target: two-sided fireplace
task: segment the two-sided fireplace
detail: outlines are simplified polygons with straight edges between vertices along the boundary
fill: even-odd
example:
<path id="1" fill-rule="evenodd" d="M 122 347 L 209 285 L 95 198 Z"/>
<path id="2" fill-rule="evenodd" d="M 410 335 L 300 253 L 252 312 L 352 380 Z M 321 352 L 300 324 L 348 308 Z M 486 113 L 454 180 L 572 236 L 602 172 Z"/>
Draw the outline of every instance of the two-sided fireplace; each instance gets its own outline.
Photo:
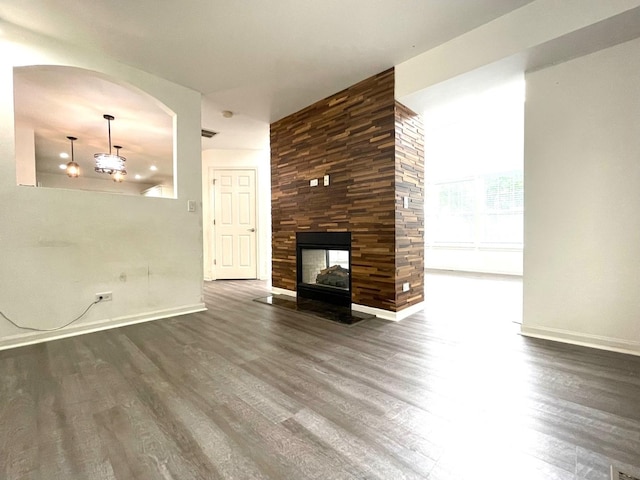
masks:
<path id="1" fill-rule="evenodd" d="M 297 232 L 296 237 L 297 293 L 298 299 L 309 299 L 321 301 L 335 305 L 351 307 L 351 232 Z"/>

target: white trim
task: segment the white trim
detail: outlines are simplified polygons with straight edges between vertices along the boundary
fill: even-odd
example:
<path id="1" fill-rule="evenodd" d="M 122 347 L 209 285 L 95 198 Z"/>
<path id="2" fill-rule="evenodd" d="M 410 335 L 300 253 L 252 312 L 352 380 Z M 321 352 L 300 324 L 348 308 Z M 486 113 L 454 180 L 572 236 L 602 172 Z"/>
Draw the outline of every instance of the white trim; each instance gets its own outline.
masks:
<path id="1" fill-rule="evenodd" d="M 375 315 L 379 318 L 392 321 L 400 321 L 414 314 L 423 310 L 425 305 L 424 306 L 424 301 L 396 312 L 368 306 L 356 304 L 352 304 L 352 310 Z"/>
<path id="2" fill-rule="evenodd" d="M 524 249 L 522 244 L 500 244 L 480 243 L 476 245 L 474 244 L 464 244 L 446 243 L 425 243 L 425 247 L 436 250 L 460 250 L 469 251 L 476 250 L 480 251 L 515 252 L 523 252 Z"/>
<path id="3" fill-rule="evenodd" d="M 442 274 L 440 273 L 448 274 L 463 275 L 467 274 L 500 277 L 508 277 L 523 278 L 523 272 L 494 271 L 490 271 L 487 269 L 457 268 L 430 266 L 425 267 L 425 272 L 427 273 Z"/>
<path id="4" fill-rule="evenodd" d="M 594 348 L 628 354 L 640 356 L 640 342 L 620 339 L 565 330 L 548 327 L 533 327 L 522 324 L 520 330 L 521 335 L 529 337 L 538 338 Z"/>
<path id="5" fill-rule="evenodd" d="M 86 334 L 119 327 L 187 314 L 208 310 L 203 302 L 198 304 L 190 305 L 134 315 L 126 316 L 113 319 L 107 319 L 94 322 L 88 324 L 84 324 L 54 332 L 37 332 L 23 333 L 6 337 L 0 342 L 0 350 L 9 349 L 54 340 Z"/>
<path id="6" fill-rule="evenodd" d="M 424 309 L 424 302 L 419 303 L 397 312 L 382 309 L 353 303 L 351 306 L 352 310 L 375 315 L 379 318 L 392 321 L 400 321 Z M 296 297 L 296 292 L 289 290 L 276 287 L 271 288 L 273 294 L 286 295 Z"/>
<path id="7" fill-rule="evenodd" d="M 272 293 L 279 295 L 286 295 L 294 297 L 296 297 L 298 292 L 289 290 L 276 287 L 271 287 Z"/>

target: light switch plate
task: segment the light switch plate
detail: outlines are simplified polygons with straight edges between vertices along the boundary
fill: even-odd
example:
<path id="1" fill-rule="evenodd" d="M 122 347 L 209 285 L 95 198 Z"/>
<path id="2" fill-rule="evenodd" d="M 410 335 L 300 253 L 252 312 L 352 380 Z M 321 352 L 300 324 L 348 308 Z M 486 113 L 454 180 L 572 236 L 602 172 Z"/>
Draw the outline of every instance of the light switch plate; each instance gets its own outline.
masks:
<path id="1" fill-rule="evenodd" d="M 188 200 L 188 212 L 195 212 L 196 210 L 196 201 L 192 200 Z"/>
<path id="2" fill-rule="evenodd" d="M 403 197 L 403 204 L 404 208 L 408 208 L 409 206 L 409 197 L 405 197 L 407 196 Z"/>
<path id="3" fill-rule="evenodd" d="M 329 186 L 330 182 L 329 175 L 324 175 L 323 179 L 324 185 L 325 186 Z"/>

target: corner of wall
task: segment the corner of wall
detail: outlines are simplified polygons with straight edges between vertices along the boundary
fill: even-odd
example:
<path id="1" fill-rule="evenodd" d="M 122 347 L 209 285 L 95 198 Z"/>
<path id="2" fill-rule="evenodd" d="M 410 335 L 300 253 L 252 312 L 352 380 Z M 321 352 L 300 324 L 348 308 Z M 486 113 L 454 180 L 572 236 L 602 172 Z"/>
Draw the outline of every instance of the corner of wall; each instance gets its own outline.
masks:
<path id="1" fill-rule="evenodd" d="M 396 230 L 396 274 L 395 278 L 396 298 L 396 311 L 400 311 L 424 301 L 424 186 L 425 182 L 424 171 L 424 131 L 421 116 L 396 100 L 395 105 L 395 162 L 396 176 L 395 180 Z"/>
<path id="2" fill-rule="evenodd" d="M 423 300 L 424 270 L 424 215 L 423 210 L 424 154 L 422 126 L 419 116 L 394 100 L 394 72 L 392 68 L 356 84 L 332 96 L 318 102 L 271 125 L 271 146 L 273 253 L 273 287 L 294 291 L 296 287 L 295 235 L 297 230 L 316 231 L 352 231 L 352 293 L 353 303 L 394 312 L 418 304 Z M 330 175 L 330 186 L 322 187 L 323 175 Z M 319 187 L 310 187 L 310 180 L 319 180 Z M 403 207 L 404 196 L 409 200 L 408 208 Z M 405 282 L 410 284 L 409 291 L 402 291 Z"/>

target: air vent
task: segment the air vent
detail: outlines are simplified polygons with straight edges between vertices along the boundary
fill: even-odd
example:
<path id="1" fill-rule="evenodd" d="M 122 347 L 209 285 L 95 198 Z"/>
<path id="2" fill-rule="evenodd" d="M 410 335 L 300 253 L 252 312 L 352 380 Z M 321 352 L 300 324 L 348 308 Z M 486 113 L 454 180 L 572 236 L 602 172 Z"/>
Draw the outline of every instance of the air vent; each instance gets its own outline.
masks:
<path id="1" fill-rule="evenodd" d="M 211 138 L 219 132 L 210 131 L 212 130 L 201 129 L 201 136 L 207 138 Z"/>
<path id="2" fill-rule="evenodd" d="M 611 470 L 611 476 L 612 480 L 640 480 L 640 477 L 632 475 L 628 472 L 624 472 L 620 469 L 612 465 Z"/>

